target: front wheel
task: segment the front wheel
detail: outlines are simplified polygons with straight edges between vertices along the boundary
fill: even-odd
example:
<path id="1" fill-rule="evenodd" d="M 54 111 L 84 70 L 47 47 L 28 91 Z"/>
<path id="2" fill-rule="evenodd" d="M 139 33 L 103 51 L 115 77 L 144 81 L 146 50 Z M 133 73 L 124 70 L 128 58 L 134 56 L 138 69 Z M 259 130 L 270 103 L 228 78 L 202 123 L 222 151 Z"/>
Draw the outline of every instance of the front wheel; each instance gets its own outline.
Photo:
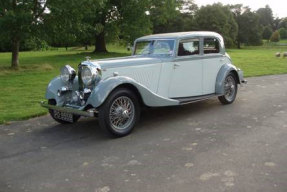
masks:
<path id="1" fill-rule="evenodd" d="M 121 88 L 114 90 L 99 109 L 99 122 L 100 126 L 109 132 L 112 136 L 120 137 L 128 135 L 133 129 L 135 125 L 139 119 L 140 113 L 140 107 L 138 99 L 134 92 L 128 89 L 124 88 Z"/>
<path id="2" fill-rule="evenodd" d="M 233 73 L 229 73 L 225 79 L 224 84 L 224 95 L 218 97 L 219 101 L 223 104 L 229 104 L 233 103 L 236 97 L 237 93 L 237 88 L 238 88 L 237 84 L 236 79 Z"/>

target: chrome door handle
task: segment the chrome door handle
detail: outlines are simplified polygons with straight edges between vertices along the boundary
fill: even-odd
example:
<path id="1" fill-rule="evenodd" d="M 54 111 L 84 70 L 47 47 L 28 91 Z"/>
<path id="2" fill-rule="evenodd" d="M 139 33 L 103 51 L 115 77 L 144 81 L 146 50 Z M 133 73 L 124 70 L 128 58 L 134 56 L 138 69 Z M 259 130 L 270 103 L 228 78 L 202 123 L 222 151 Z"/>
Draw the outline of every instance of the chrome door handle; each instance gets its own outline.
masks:
<path id="1" fill-rule="evenodd" d="M 224 59 L 220 59 L 220 61 L 224 61 L 226 59 L 222 58 Z"/>
<path id="2" fill-rule="evenodd" d="M 174 65 L 174 69 L 181 66 L 180 65 L 180 64 L 175 63 Z"/>

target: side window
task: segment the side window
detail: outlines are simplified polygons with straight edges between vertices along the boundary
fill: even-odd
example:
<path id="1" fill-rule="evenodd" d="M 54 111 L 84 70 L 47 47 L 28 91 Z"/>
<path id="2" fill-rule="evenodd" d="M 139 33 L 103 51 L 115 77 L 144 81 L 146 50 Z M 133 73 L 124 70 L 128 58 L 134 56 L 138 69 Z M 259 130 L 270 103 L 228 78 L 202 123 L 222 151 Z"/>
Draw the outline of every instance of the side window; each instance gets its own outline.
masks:
<path id="1" fill-rule="evenodd" d="M 205 38 L 204 41 L 204 54 L 206 54 L 219 53 L 220 51 L 220 45 L 218 39 L 214 38 Z"/>
<path id="2" fill-rule="evenodd" d="M 191 39 L 189 40 L 181 40 L 179 43 L 178 52 L 178 56 L 182 56 L 197 55 L 199 54 L 199 39 Z"/>

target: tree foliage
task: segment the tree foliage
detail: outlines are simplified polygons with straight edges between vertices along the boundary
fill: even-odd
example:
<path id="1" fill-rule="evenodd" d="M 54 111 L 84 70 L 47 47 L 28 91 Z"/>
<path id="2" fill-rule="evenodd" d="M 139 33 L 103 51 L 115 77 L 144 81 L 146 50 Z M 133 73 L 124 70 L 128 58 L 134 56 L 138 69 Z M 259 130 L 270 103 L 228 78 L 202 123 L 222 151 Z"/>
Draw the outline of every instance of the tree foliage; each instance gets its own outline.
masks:
<path id="1" fill-rule="evenodd" d="M 161 4 L 157 0 L 156 6 L 152 6 L 150 11 L 151 13 L 151 21 L 153 25 L 153 33 L 161 33 L 174 32 L 187 31 L 196 30 L 195 22 L 194 20 L 194 16 L 198 8 L 196 4 L 194 4 L 193 0 L 177 0 L 175 1 L 166 1 L 166 3 L 160 2 L 163 4 Z"/>
<path id="2" fill-rule="evenodd" d="M 95 52 L 107 52 L 106 45 L 106 39 L 118 39 L 121 37 L 128 42 L 132 41 L 137 37 L 147 33 L 151 33 L 150 28 L 151 28 L 151 24 L 146 13 L 148 6 L 149 0 L 144 0 L 140 1 L 136 0 L 126 0 L 122 1 L 114 0 L 107 0 L 97 1 L 97 4 L 95 4 L 95 0 L 88 0 L 89 7 L 86 7 L 83 13 L 83 23 L 86 27 L 88 29 L 89 35 L 94 37 L 95 41 Z"/>
<path id="3" fill-rule="evenodd" d="M 262 35 L 263 39 L 269 40 L 272 34 L 273 33 L 272 28 L 271 26 L 265 26 L 264 28 L 263 26 L 263 31 Z"/>
<path id="4" fill-rule="evenodd" d="M 19 64 L 19 58 L 18 60 L 20 46 L 20 42 L 38 33 L 36 30 L 42 23 L 42 17 L 49 1 L 50 0 L 0 0 L 0 30 L 0 37 L 7 39 L 11 44 L 12 54 L 12 58 L 11 67 L 17 68 Z"/>
<path id="5" fill-rule="evenodd" d="M 270 39 L 271 42 L 278 42 L 280 39 L 280 35 L 278 31 L 277 31 L 273 32 L 273 33 Z"/>
<path id="6" fill-rule="evenodd" d="M 278 25 L 279 28 L 283 28 L 287 29 L 287 17 L 283 18 L 282 18 L 279 23 L 279 27 Z"/>
<path id="7" fill-rule="evenodd" d="M 243 43 L 247 45 L 261 45 L 262 43 L 261 38 L 262 40 L 262 30 L 259 24 L 259 16 L 254 12 L 252 12 L 250 8 L 245 6 L 245 8 L 242 4 L 238 4 L 236 5 L 231 5 L 229 6 L 231 10 L 233 13 L 238 25 L 237 43 L 237 47 L 240 48 L 241 43 Z"/>
<path id="8" fill-rule="evenodd" d="M 83 19 L 82 13 L 84 9 L 83 5 L 85 4 L 84 0 L 82 3 L 76 0 L 60 0 L 62 1 L 55 0 L 51 0 L 48 6 L 49 14 L 46 14 L 44 17 L 45 26 L 44 27 L 47 41 L 53 46 L 59 46 L 66 47 L 74 45 L 79 41 L 79 37 L 83 37 L 85 33 L 78 34 L 84 29 L 85 29 L 82 23 L 82 17 Z"/>
<path id="9" fill-rule="evenodd" d="M 239 48 L 241 43 L 248 45 L 260 45 L 262 38 L 267 39 L 272 35 L 272 40 L 276 41 L 280 38 L 286 38 L 287 22 L 287 18 L 274 18 L 272 10 L 268 5 L 254 12 L 240 4 L 224 6 L 219 3 L 198 8 L 193 0 L 80 0 L 0 0 L 0 51 L 12 51 L 12 59 L 11 66 L 17 68 L 19 63 L 18 58 L 19 50 L 40 49 L 40 50 L 48 48 L 48 44 L 52 46 L 82 46 L 95 45 L 95 52 L 107 52 L 106 43 L 112 42 L 131 43 L 138 37 L 152 33 L 160 33 L 199 30 L 215 31 L 223 35 L 227 46 L 232 46 L 236 43 Z"/>
<path id="10" fill-rule="evenodd" d="M 223 5 L 219 3 L 219 4 L 208 5 L 201 8 L 197 13 L 195 18 L 196 20 L 197 26 L 199 30 L 203 30 L 214 31 L 219 33 L 222 34 L 226 43 L 226 46 L 230 47 L 234 45 L 237 36 L 238 30 L 238 26 L 231 11 L 230 11 L 229 7 Z"/>
<path id="11" fill-rule="evenodd" d="M 273 22 L 274 20 L 273 16 L 273 12 L 271 8 L 267 5 L 263 8 L 261 8 L 256 11 L 256 13 L 257 13 L 259 17 L 259 21 L 260 25 L 265 26 L 273 26 Z"/>
<path id="12" fill-rule="evenodd" d="M 280 38 L 283 39 L 287 39 L 287 28 L 280 28 L 278 31 L 280 35 Z"/>

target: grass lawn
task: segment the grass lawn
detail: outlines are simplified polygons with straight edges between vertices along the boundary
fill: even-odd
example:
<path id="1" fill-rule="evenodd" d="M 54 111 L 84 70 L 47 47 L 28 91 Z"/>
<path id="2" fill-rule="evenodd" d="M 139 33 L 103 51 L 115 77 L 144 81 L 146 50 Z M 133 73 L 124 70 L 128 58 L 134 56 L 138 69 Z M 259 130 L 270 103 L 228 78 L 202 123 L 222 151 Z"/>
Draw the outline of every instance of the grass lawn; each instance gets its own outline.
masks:
<path id="1" fill-rule="evenodd" d="M 17 120 L 26 119 L 30 117 L 37 116 L 47 113 L 47 110 L 40 107 L 39 102 L 44 99 L 45 89 L 50 80 L 59 74 L 59 68 L 67 63 L 76 68 L 80 61 L 85 60 L 85 56 L 90 56 L 94 59 L 124 56 L 131 54 L 124 48 L 112 45 L 108 45 L 109 54 L 92 54 L 90 49 L 88 52 L 81 49 L 72 48 L 67 51 L 63 49 L 39 52 L 20 52 L 20 69 L 16 71 L 9 69 L 11 57 L 11 53 L 0 53 L 0 85 L 1 89 L 0 100 L 0 124 L 8 122 L 12 120 Z M 287 58 L 277 58 L 274 56 L 276 52 L 287 52 L 287 46 L 269 47 L 246 47 L 242 49 L 230 49 L 227 51 L 230 55 L 234 64 L 244 70 L 245 76 L 254 76 L 287 73 Z"/>
<path id="2" fill-rule="evenodd" d="M 111 52 L 107 54 L 91 54 L 92 48 L 88 52 L 82 49 L 71 49 L 67 51 L 64 49 L 60 49 L 51 51 L 23 52 L 20 53 L 20 67 L 17 71 L 9 69 L 11 57 L 11 53 L 0 53 L 0 86 L 1 90 L 0 99 L 0 124 L 13 120 L 19 120 L 41 115 L 46 114 L 47 110 L 39 106 L 39 102 L 44 99 L 45 90 L 50 80 L 59 74 L 60 67 L 66 64 L 69 64 L 76 69 L 78 64 L 85 59 L 86 56 L 90 56 L 94 59 L 125 56 L 130 54 L 126 49 L 111 45 L 107 49 Z"/>
<path id="3" fill-rule="evenodd" d="M 284 53 L 282 52 L 287 52 L 287 46 L 266 47 L 262 46 L 263 47 L 245 47 L 242 49 L 231 49 L 227 50 L 232 59 L 233 63 L 244 71 L 244 77 L 257 76 L 276 74 L 280 74 L 287 73 L 287 58 L 282 58 L 282 53 L 280 58 L 275 57 L 275 53 L 279 52 Z"/>

